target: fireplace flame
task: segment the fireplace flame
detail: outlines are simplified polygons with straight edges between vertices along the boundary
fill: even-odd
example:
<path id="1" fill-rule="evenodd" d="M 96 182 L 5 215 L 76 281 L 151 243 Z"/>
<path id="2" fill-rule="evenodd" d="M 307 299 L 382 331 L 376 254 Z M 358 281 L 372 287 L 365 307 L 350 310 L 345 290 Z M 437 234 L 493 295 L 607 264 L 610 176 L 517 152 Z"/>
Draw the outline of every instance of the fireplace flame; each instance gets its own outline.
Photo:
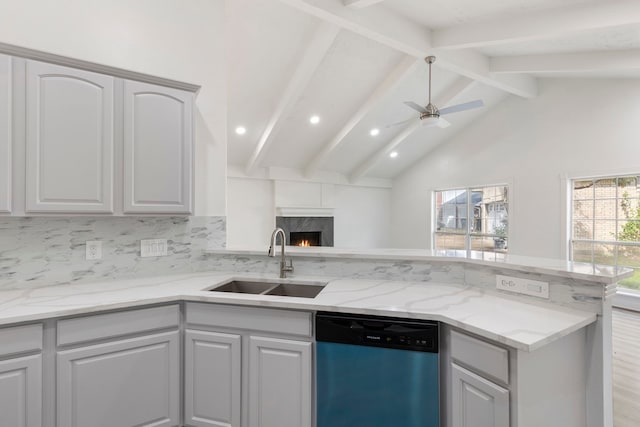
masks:
<path id="1" fill-rule="evenodd" d="M 310 244 L 309 240 L 301 240 L 298 244 L 299 247 L 309 247 L 310 245 Z"/>

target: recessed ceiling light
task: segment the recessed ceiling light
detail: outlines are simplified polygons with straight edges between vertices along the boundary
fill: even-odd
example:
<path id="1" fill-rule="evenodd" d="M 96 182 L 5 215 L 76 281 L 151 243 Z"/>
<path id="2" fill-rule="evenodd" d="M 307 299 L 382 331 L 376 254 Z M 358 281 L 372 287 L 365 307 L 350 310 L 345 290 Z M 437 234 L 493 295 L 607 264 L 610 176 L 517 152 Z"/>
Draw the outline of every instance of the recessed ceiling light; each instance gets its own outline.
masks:
<path id="1" fill-rule="evenodd" d="M 394 151 L 392 152 L 388 155 L 392 158 L 396 158 L 398 156 L 398 152 Z"/>
<path id="2" fill-rule="evenodd" d="M 246 128 L 242 126 L 238 126 L 235 130 L 236 134 L 241 135 L 242 135 L 246 134 L 247 130 Z"/>
<path id="3" fill-rule="evenodd" d="M 312 116 L 311 116 L 309 120 L 311 124 L 318 124 L 320 121 L 320 117 L 316 115 Z"/>
<path id="4" fill-rule="evenodd" d="M 371 130 L 370 133 L 371 136 L 375 136 L 379 135 L 380 131 L 379 129 L 375 128 Z"/>

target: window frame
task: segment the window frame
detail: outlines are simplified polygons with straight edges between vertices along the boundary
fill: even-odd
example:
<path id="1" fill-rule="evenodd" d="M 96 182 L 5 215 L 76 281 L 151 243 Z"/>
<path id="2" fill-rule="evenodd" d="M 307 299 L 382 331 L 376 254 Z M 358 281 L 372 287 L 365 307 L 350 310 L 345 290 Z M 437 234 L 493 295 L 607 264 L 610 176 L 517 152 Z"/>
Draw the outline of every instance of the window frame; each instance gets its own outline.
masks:
<path id="1" fill-rule="evenodd" d="M 464 187 L 458 187 L 432 190 L 432 201 L 431 206 L 432 222 L 431 227 L 432 231 L 431 236 L 431 247 L 435 250 L 455 250 L 451 249 L 436 248 L 436 240 L 438 235 L 447 235 L 464 236 L 465 248 L 456 250 L 463 250 L 469 253 L 473 251 L 488 253 L 503 254 L 499 252 L 484 250 L 472 250 L 471 245 L 473 237 L 501 238 L 507 241 L 509 240 L 511 217 L 510 213 L 511 197 L 511 185 L 507 183 L 499 183 Z M 472 194 L 474 190 L 484 189 L 494 187 L 502 187 L 506 189 L 507 198 L 507 202 L 501 202 L 501 211 L 505 211 L 508 219 L 507 231 L 506 235 L 499 235 L 495 233 L 480 233 L 472 231 L 472 225 L 476 223 L 474 213 L 476 208 L 472 203 Z M 465 232 L 458 232 L 438 231 L 438 222 L 439 218 L 438 213 L 437 194 L 445 192 L 453 192 L 458 191 L 466 192 L 466 217 Z M 494 201 L 490 203 L 494 207 L 499 203 Z M 506 249 L 504 254 L 508 253 L 508 249 Z"/>
<path id="2" fill-rule="evenodd" d="M 628 171 L 621 171 L 602 174 L 584 174 L 567 177 L 568 203 L 568 213 L 565 217 L 567 220 L 567 259 L 572 262 L 586 262 L 584 261 L 575 261 L 574 252 L 574 245 L 576 242 L 581 243 L 601 244 L 615 246 L 616 248 L 614 256 L 615 264 L 604 264 L 619 267 L 626 267 L 619 264 L 619 252 L 618 248 L 621 246 L 629 246 L 640 247 L 640 242 L 618 240 L 618 224 L 620 220 L 617 207 L 621 198 L 618 197 L 617 186 L 618 179 L 632 177 L 636 178 L 636 186 L 640 186 L 640 170 L 632 170 Z M 575 183 L 578 181 L 586 181 L 590 180 L 594 182 L 607 179 L 616 179 L 616 195 L 614 199 L 616 207 L 615 213 L 616 231 L 615 240 L 596 240 L 595 237 L 591 239 L 576 239 L 574 236 L 575 229 L 574 224 L 574 210 L 575 200 L 574 195 Z M 640 291 L 619 286 L 613 301 L 613 306 L 636 311 L 640 311 Z M 590 200 L 594 205 L 594 211 L 592 220 L 595 224 L 595 200 L 606 200 L 596 198 L 595 189 L 593 195 Z M 590 264 L 595 264 L 594 253 L 592 248 Z"/>

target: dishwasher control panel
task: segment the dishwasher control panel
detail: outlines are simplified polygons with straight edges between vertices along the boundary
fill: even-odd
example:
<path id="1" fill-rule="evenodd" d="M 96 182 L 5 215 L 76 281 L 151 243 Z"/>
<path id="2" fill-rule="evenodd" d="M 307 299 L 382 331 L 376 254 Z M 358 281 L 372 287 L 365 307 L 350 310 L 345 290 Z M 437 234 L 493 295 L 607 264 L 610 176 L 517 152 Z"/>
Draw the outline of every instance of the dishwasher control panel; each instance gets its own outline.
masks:
<path id="1" fill-rule="evenodd" d="M 329 342 L 390 348 L 437 353 L 438 349 L 439 326 L 438 322 L 422 320 L 410 320 L 384 317 L 329 313 L 317 313 L 316 318 L 316 340 Z"/>

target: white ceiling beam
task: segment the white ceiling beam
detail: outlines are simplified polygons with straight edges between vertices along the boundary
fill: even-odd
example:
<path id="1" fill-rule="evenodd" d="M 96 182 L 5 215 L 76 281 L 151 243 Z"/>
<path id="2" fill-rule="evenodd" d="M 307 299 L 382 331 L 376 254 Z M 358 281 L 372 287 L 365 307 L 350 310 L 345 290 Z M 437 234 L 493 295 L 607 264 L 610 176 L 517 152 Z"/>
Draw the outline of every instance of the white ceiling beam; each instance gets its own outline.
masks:
<path id="1" fill-rule="evenodd" d="M 356 182 L 362 178 L 369 171 L 376 165 L 383 160 L 400 144 L 412 134 L 421 127 L 421 120 L 417 119 L 410 122 L 402 131 L 380 150 L 375 153 L 353 170 L 349 175 L 352 183 Z M 457 96 L 461 95 L 474 85 L 476 82 L 467 78 L 461 77 L 455 81 L 439 96 L 437 105 L 446 106 L 452 102 Z"/>
<path id="2" fill-rule="evenodd" d="M 390 93 L 395 90 L 398 86 L 414 69 L 419 60 L 412 56 L 406 56 L 375 90 L 367 100 L 346 123 L 342 128 L 316 155 L 305 167 L 305 175 L 310 176 L 316 172 L 324 163 L 327 159 L 342 143 L 346 137 L 362 119 Z"/>
<path id="3" fill-rule="evenodd" d="M 606 51 L 574 53 L 551 54 L 499 57 L 491 58 L 491 71 L 497 73 L 541 73 L 576 72 L 611 71 L 620 70 L 640 70 L 640 50 Z"/>
<path id="4" fill-rule="evenodd" d="M 640 2 L 636 0 L 626 0 L 615 2 L 610 1 L 589 3 L 585 5 L 576 5 L 539 12 L 528 13 L 523 17 L 486 21 L 481 23 L 460 25 L 433 31 L 432 36 L 433 47 L 440 49 L 453 49 L 472 48 L 541 39 L 578 32 L 640 23 Z"/>
<path id="5" fill-rule="evenodd" d="M 385 0 L 344 0 L 344 5 L 351 8 L 355 9 L 359 9 L 373 5 L 381 2 Z"/>
<path id="6" fill-rule="evenodd" d="M 537 80 L 531 77 L 522 75 L 502 76 L 491 75 L 489 71 L 489 57 L 470 51 L 449 51 L 434 49 L 431 43 L 430 30 L 407 19 L 391 14 L 380 8 L 367 8 L 356 11 L 344 6 L 341 0 L 278 0 L 306 13 L 407 54 L 422 59 L 430 55 L 435 55 L 438 59 L 437 65 L 461 75 L 516 95 L 526 97 L 537 97 Z"/>
<path id="7" fill-rule="evenodd" d="M 324 21 L 316 31 L 311 41 L 305 46 L 296 68 L 288 79 L 287 87 L 283 91 L 281 97 L 268 122 L 245 168 L 245 172 L 248 176 L 259 166 L 273 141 L 275 136 L 282 125 L 282 120 L 288 116 L 323 60 L 338 35 L 341 28 Z"/>

